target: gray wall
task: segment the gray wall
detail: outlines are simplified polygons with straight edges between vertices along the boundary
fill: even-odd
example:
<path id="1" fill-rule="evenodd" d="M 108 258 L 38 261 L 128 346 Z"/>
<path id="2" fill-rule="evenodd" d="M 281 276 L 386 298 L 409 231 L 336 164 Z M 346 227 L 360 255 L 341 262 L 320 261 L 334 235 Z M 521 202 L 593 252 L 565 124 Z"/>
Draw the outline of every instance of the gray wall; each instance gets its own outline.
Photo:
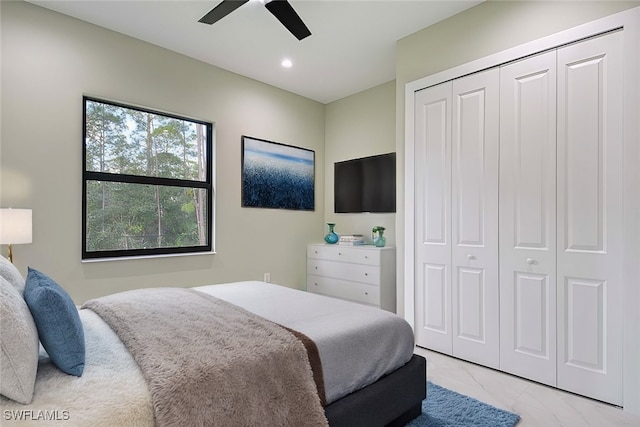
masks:
<path id="1" fill-rule="evenodd" d="M 376 225 L 384 226 L 388 245 L 395 245 L 395 213 L 334 214 L 334 162 L 387 153 L 395 151 L 395 80 L 381 85 L 326 105 L 325 150 L 325 194 L 324 201 L 326 222 L 335 222 L 337 234 L 362 234 L 370 240 L 372 227 Z"/>
<path id="2" fill-rule="evenodd" d="M 640 4 L 636 2 L 560 2 L 488 1 L 397 42 L 397 79 L 325 106 L 125 36 L 21 2 L 1 2 L 2 36 L 2 83 L 0 151 L 0 206 L 34 208 L 34 244 L 14 246 L 17 264 L 24 273 L 27 264 L 43 269 L 66 286 L 77 301 L 120 290 L 144 286 L 179 285 L 183 286 L 262 278 L 262 272 L 272 272 L 272 281 L 299 288 L 304 287 L 305 263 L 303 247 L 309 242 L 319 242 L 326 231 L 325 221 L 335 221 L 339 232 L 368 234 L 372 225 L 385 225 L 389 244 L 398 246 L 398 283 L 403 283 L 404 88 L 406 83 L 479 58 Z M 81 129 L 81 94 L 94 95 L 170 111 L 216 122 L 217 158 L 217 255 L 84 264 L 80 263 Z M 316 212 L 272 211 L 240 208 L 240 137 L 242 133 L 316 150 Z M 398 214 L 333 214 L 333 162 L 341 160 L 393 151 L 398 153 Z M 400 285 L 398 299 L 402 313 L 403 292 Z"/>
<path id="3" fill-rule="evenodd" d="M 323 236 L 325 106 L 321 104 L 105 29 L 23 2 L 3 2 L 1 6 L 1 94 L 0 207 L 33 208 L 33 244 L 14 246 L 15 262 L 24 275 L 28 265 L 47 273 L 67 289 L 76 302 L 126 289 L 157 286 L 190 286 L 242 280 L 262 280 L 263 272 L 270 272 L 272 281 L 296 288 L 304 288 L 306 269 L 304 246 Z M 216 255 L 207 255 L 81 263 L 82 98 L 83 94 L 116 100 L 215 122 L 216 130 Z M 241 138 L 243 134 L 316 150 L 316 209 L 312 212 L 240 208 L 240 184 Z"/>

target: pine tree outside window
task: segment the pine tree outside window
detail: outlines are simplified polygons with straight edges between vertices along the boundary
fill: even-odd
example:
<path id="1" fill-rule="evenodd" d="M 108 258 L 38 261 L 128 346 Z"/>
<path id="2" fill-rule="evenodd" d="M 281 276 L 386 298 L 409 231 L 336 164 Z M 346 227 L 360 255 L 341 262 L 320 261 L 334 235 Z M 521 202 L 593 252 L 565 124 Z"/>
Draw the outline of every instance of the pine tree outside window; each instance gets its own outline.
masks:
<path id="1" fill-rule="evenodd" d="M 84 96 L 83 175 L 83 233 L 82 258 L 87 259 L 212 252 L 213 196 L 212 167 L 213 149 L 213 123 Z"/>

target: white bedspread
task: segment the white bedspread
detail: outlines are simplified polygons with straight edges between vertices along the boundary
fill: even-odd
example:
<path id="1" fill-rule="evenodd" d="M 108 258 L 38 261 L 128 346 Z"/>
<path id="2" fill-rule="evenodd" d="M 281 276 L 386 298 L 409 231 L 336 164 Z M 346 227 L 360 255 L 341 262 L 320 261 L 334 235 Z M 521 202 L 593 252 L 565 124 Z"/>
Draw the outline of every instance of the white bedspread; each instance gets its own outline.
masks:
<path id="1" fill-rule="evenodd" d="M 236 305 L 283 326 L 299 331 L 314 341 L 318 348 L 323 368 L 326 398 L 328 404 L 354 391 L 366 386 L 403 365 L 412 357 L 414 349 L 414 337 L 412 328 L 405 320 L 387 311 L 276 285 L 256 281 L 204 286 L 194 288 Z"/>
<path id="2" fill-rule="evenodd" d="M 122 426 L 151 427 L 155 424 L 150 392 L 138 366 L 118 337 L 98 315 L 89 310 L 79 310 L 80 318 L 83 324 L 86 346 L 86 357 L 83 375 L 79 377 L 68 375 L 59 370 L 46 358 L 42 358 L 38 367 L 34 397 L 31 404 L 24 405 L 0 396 L 0 405 L 1 413 L 0 426 L 30 426 L 105 427 Z"/>

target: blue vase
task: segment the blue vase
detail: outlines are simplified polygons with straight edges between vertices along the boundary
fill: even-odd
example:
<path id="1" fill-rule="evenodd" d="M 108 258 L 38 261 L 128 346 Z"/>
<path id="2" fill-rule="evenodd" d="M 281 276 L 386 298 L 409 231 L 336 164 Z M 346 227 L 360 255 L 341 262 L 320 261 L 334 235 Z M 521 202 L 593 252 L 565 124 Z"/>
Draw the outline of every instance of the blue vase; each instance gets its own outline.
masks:
<path id="1" fill-rule="evenodd" d="M 339 237 L 334 231 L 335 223 L 327 223 L 327 224 L 329 228 L 329 232 L 325 235 L 324 239 L 326 243 L 330 244 L 334 244 L 338 242 L 339 238 Z"/>
<path id="2" fill-rule="evenodd" d="M 383 231 L 379 229 L 377 237 L 373 240 L 375 241 L 373 242 L 376 247 L 384 247 L 386 243 L 386 239 L 383 235 Z"/>

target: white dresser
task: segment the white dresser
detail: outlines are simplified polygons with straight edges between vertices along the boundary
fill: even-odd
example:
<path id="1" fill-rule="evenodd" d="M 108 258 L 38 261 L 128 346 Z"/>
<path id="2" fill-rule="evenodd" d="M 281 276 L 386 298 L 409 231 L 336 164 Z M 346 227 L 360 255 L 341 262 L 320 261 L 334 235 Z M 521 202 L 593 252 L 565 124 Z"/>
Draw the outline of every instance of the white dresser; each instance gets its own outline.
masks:
<path id="1" fill-rule="evenodd" d="M 396 312 L 395 257 L 395 247 L 355 246 L 332 245 L 326 244 L 312 244 L 307 247 L 307 291 L 352 301 L 384 309 L 392 312 Z"/>

